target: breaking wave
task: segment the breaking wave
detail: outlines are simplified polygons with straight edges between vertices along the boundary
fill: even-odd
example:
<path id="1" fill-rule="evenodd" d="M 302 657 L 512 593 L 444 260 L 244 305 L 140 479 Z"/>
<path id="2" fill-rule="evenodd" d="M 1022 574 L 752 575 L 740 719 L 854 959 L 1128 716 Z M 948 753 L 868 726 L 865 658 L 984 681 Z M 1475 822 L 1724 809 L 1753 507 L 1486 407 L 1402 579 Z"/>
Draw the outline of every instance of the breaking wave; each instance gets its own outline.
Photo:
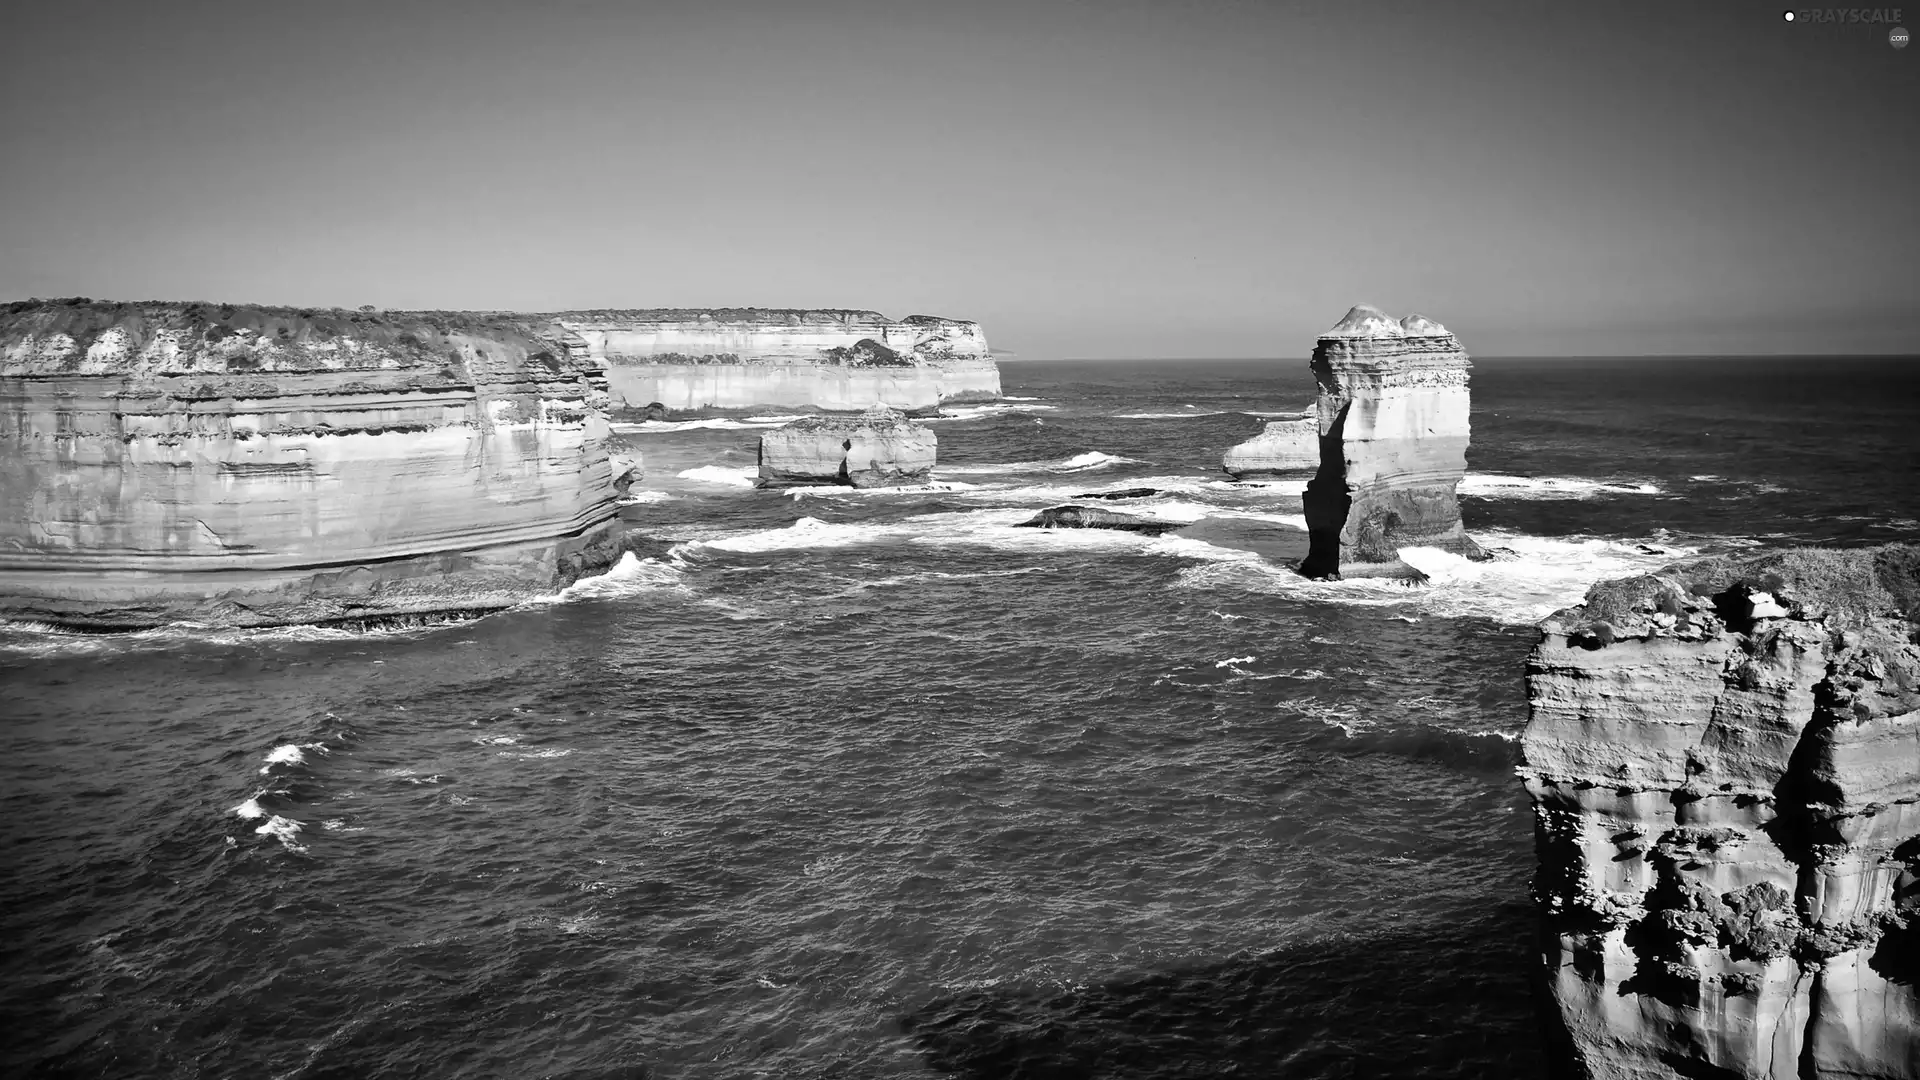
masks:
<path id="1" fill-rule="evenodd" d="M 1191 567 L 1181 572 L 1181 581 L 1186 587 L 1239 589 L 1301 601 L 1377 607 L 1400 607 L 1420 615 L 1485 618 L 1512 625 L 1529 625 L 1580 601 L 1595 582 L 1646 572 L 1697 552 L 1698 548 L 1653 546 L 1644 543 L 1593 538 L 1546 538 L 1504 533 L 1483 533 L 1478 537 L 1485 545 L 1510 549 L 1511 556 L 1480 563 L 1433 548 L 1402 548 L 1401 558 L 1429 577 L 1424 585 L 1389 579 L 1310 580 L 1290 568 L 1258 560 Z"/>
<path id="2" fill-rule="evenodd" d="M 1468 473 L 1459 484 L 1458 495 L 1491 499 L 1528 499 L 1547 500 L 1586 499 L 1617 495 L 1660 495 L 1666 492 L 1657 482 L 1636 480 L 1612 482 L 1575 477 L 1531 477 L 1485 473 Z"/>

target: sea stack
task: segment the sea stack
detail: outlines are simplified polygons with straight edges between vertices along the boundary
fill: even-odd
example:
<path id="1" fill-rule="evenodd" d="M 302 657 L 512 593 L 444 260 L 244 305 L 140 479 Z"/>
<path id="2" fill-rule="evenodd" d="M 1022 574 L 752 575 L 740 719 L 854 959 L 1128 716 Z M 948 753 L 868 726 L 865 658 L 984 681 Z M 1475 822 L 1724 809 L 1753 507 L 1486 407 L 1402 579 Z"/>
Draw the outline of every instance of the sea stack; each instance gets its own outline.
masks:
<path id="1" fill-rule="evenodd" d="M 407 313 L 76 300 L 15 302 L 0 309 L 0 531 L 0 617 L 95 629 L 131 629 L 182 620 L 231 627 L 338 621 L 381 621 L 507 607 L 603 569 L 616 557 L 604 373 L 569 357 L 540 321 L 478 313 Z"/>
<path id="2" fill-rule="evenodd" d="M 1430 547 L 1477 559 L 1485 554 L 1463 531 L 1456 491 L 1465 470 L 1469 431 L 1468 359 L 1457 340 L 1440 324 L 1417 313 L 1397 322 L 1379 309 L 1363 303 L 1320 337 L 1311 362 L 1320 389 L 1316 405 L 1320 463 L 1303 499 L 1312 547 L 1299 569 L 1309 577 L 1424 577 L 1398 556 L 1402 547 Z"/>
<path id="3" fill-rule="evenodd" d="M 1221 468 L 1236 480 L 1263 478 L 1306 481 L 1317 473 L 1320 457 L 1319 428 L 1316 413 L 1308 411 L 1297 416 L 1268 421 L 1260 435 L 1232 447 L 1223 456 Z"/>
<path id="4" fill-rule="evenodd" d="M 936 461 L 937 439 L 930 427 L 910 421 L 899 411 L 876 405 L 860 416 L 823 416 L 803 418 L 762 435 L 759 450 L 759 487 L 836 484 L 864 488 L 896 486 L 926 482 Z"/>
<path id="5" fill-rule="evenodd" d="M 573 311 L 552 317 L 579 359 L 606 368 L 615 417 L 636 419 L 654 406 L 675 413 L 763 408 L 855 412 L 877 404 L 915 413 L 934 413 L 942 403 L 998 399 L 1001 393 L 999 374 L 978 322 L 917 314 L 897 321 L 867 310 L 722 308 Z"/>
<path id="6" fill-rule="evenodd" d="M 1527 668 L 1530 714 L 1519 772 L 1533 801 L 1539 866 L 1533 888 L 1541 922 L 1539 977 L 1548 997 L 1549 1046 L 1562 1075 L 1594 1080 L 1841 1077 L 1911 1080 L 1920 1076 L 1920 711 L 1920 547 L 1800 550 L 1681 564 L 1659 573 L 1595 586 L 1582 605 L 1551 616 Z"/>

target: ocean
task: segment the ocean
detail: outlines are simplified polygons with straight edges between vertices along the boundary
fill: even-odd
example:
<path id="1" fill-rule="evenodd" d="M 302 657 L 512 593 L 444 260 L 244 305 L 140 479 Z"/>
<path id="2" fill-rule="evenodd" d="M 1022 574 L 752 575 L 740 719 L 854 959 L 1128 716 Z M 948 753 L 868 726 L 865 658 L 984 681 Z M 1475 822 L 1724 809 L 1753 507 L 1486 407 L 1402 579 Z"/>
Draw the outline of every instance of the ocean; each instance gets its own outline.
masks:
<path id="1" fill-rule="evenodd" d="M 899 492 L 756 491 L 749 483 L 761 418 L 621 425 L 648 472 L 622 516 L 649 542 L 612 571 L 540 603 L 470 622 L 386 632 L 161 630 L 98 637 L 0 625 L 0 776 L 6 872 L 0 879 L 0 1063 L 8 1075 L 94 1077 L 1029 1078 L 1538 1077 L 1544 1068 L 1531 987 L 1531 817 L 1514 776 L 1533 623 L 1599 581 L 1695 554 L 1786 544 L 1920 541 L 1920 362 L 1901 359 L 1476 360 L 1469 475 L 1460 488 L 1468 532 L 1511 556 L 1485 563 L 1414 552 L 1431 584 L 1305 581 L 1272 560 L 1274 528 L 1302 522 L 1282 489 L 1226 482 L 1219 455 L 1314 394 L 1305 361 L 1004 364 L 1005 401 L 941 418 L 935 483 Z M 1128 487 L 1161 492 L 1115 508 L 1206 525 L 1190 536 L 1027 530 L 1013 524 L 1072 495 Z"/>

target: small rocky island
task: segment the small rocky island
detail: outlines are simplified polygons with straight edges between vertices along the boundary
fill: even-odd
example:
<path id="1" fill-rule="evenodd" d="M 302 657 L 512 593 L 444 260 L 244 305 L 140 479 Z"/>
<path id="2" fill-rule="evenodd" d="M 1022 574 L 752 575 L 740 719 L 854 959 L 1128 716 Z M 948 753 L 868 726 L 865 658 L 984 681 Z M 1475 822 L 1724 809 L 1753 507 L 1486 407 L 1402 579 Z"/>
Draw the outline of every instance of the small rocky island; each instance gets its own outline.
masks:
<path id="1" fill-rule="evenodd" d="M 763 435 L 760 440 L 757 485 L 763 487 L 840 484 L 860 488 L 893 487 L 927 482 L 937 458 L 937 437 L 930 427 L 910 421 L 900 412 L 878 404 L 859 416 L 822 416 L 802 418 Z"/>
<path id="2" fill-rule="evenodd" d="M 1551 1002 L 1550 1048 L 1571 1076 L 1593 1080 L 1838 1077 L 1910 1080 L 1920 1076 L 1920 610 L 1920 547 L 1805 549 L 1680 564 L 1659 573 L 1595 586 L 1582 605 L 1551 616 L 1526 669 L 1530 711 L 1520 772 L 1534 807 L 1539 868 L 1533 887 L 1541 921 L 1540 979 Z"/>
<path id="3" fill-rule="evenodd" d="M 1302 499 L 1313 546 L 1299 569 L 1309 577 L 1423 577 L 1398 556 L 1402 547 L 1430 547 L 1475 559 L 1486 557 L 1462 527 L 1456 489 L 1466 469 L 1470 406 L 1467 355 L 1443 325 L 1415 313 L 1398 322 L 1379 309 L 1362 303 L 1320 337 L 1311 362 L 1320 389 L 1316 407 L 1320 450 L 1318 468 Z"/>
<path id="4" fill-rule="evenodd" d="M 1315 475 L 1319 467 L 1320 449 L 1318 422 L 1315 413 L 1308 411 L 1295 416 L 1266 422 L 1260 435 L 1232 447 L 1223 455 L 1221 468 L 1236 480 L 1258 479 L 1309 480 Z"/>

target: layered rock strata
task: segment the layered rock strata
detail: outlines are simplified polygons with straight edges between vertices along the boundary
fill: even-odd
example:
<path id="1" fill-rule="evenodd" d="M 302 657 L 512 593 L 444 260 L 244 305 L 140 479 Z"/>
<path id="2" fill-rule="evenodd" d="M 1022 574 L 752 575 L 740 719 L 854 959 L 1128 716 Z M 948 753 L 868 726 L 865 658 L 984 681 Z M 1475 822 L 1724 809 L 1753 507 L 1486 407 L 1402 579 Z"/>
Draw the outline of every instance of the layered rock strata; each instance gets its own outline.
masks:
<path id="1" fill-rule="evenodd" d="M 105 630 L 185 620 L 236 626 L 398 618 L 505 607 L 602 569 L 616 556 L 604 373 L 573 356 L 540 319 L 469 313 L 369 313 L 188 303 L 15 302 L 0 311 L 0 616 Z"/>
<path id="2" fill-rule="evenodd" d="M 1530 710 L 1520 774 L 1533 801 L 1539 866 L 1534 888 L 1541 919 L 1540 976 L 1550 1000 L 1549 1035 L 1564 1076 L 1632 1080 L 1695 1078 L 1920 1078 L 1920 711 L 1920 548 L 1808 550 L 1678 565 L 1662 573 L 1595 586 L 1582 605 L 1551 616 L 1527 668 Z"/>
<path id="3" fill-rule="evenodd" d="M 887 487 L 926 482 L 937 460 L 937 439 L 930 427 L 907 420 L 899 411 L 876 405 L 859 417 L 825 416 L 803 418 L 764 434 L 760 439 L 758 485 L 764 487 L 825 484 L 849 485 L 858 488 Z"/>
<path id="4" fill-rule="evenodd" d="M 1222 469 L 1236 479 L 1265 478 L 1308 480 L 1317 472 L 1320 459 L 1319 425 L 1315 413 L 1303 413 L 1297 417 L 1268 421 L 1260 434 L 1231 448 L 1223 455 Z"/>
<path id="5" fill-rule="evenodd" d="M 1477 559 L 1485 555 L 1462 529 L 1456 489 L 1465 472 L 1469 430 L 1468 358 L 1453 335 L 1438 323 L 1416 314 L 1398 322 L 1370 305 L 1359 305 L 1319 339 L 1311 364 L 1320 389 L 1316 404 L 1319 462 L 1302 500 L 1313 546 L 1299 570 L 1311 577 L 1372 576 L 1419 578 L 1423 575 L 1398 557 L 1401 547 L 1431 547 Z"/>
<path id="6" fill-rule="evenodd" d="M 906 411 L 931 412 L 944 402 L 996 399 L 1001 395 L 999 373 L 977 322 L 916 315 L 896 321 L 872 311 L 773 309 L 650 310 L 570 312 L 555 317 L 582 361 L 606 368 L 615 409 L 639 409 L 657 403 L 672 411 L 765 408 L 858 411 L 878 403 Z"/>

